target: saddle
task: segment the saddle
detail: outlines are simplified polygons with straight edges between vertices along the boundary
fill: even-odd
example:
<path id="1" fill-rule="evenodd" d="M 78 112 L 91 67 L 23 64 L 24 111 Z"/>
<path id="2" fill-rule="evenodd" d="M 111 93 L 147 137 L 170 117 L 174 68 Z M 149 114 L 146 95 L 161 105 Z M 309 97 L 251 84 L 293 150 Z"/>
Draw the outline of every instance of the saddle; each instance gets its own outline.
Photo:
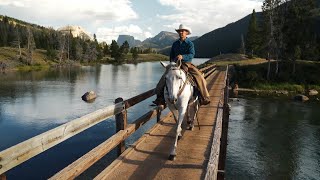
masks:
<path id="1" fill-rule="evenodd" d="M 199 88 L 195 80 L 194 76 L 188 72 L 189 66 L 194 66 L 193 64 L 189 63 L 182 63 L 181 69 L 186 73 L 187 77 L 187 79 L 194 88 L 194 92 L 193 95 L 194 97 L 199 96 L 200 98 L 200 93 Z"/>

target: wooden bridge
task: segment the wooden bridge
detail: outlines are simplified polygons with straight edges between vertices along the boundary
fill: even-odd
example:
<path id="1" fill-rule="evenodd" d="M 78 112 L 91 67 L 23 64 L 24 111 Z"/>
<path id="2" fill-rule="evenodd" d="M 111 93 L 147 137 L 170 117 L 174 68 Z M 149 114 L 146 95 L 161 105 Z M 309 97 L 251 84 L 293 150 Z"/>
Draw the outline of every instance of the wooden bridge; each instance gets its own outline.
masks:
<path id="1" fill-rule="evenodd" d="M 209 105 L 201 106 L 198 114 L 199 126 L 195 122 L 195 127 L 193 131 L 183 131 L 183 138 L 178 142 L 177 157 L 175 161 L 169 161 L 168 158 L 173 142 L 174 144 L 175 123 L 171 113 L 161 116 L 162 106 L 156 107 L 139 118 L 131 124 L 127 124 L 127 109 L 144 100 L 154 95 L 154 89 L 148 91 L 144 93 L 127 100 L 120 98 L 116 99 L 115 104 L 86 115 L 55 128 L 23 142 L 0 152 L 0 180 L 6 179 L 5 172 L 54 146 L 112 116 L 116 116 L 117 133 L 95 148 L 77 160 L 54 175 L 49 179 L 74 179 L 85 171 L 114 148 L 118 148 L 118 158 L 95 177 L 95 179 L 208 179 L 223 179 L 224 175 L 224 165 L 226 153 L 227 132 L 229 111 L 228 103 L 228 67 L 216 67 L 214 64 L 201 69 L 205 74 L 207 81 L 207 86 L 210 94 L 211 102 Z M 126 150 L 124 140 L 132 134 L 140 127 L 152 118 L 157 118 L 157 122 L 154 126 L 132 145 L 130 145 Z"/>

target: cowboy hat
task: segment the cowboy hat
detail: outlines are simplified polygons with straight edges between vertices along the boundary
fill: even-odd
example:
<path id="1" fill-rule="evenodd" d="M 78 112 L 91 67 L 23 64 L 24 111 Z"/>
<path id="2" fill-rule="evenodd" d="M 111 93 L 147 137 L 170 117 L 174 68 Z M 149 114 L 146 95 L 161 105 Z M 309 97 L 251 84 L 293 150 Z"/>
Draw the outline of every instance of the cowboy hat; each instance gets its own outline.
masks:
<path id="1" fill-rule="evenodd" d="M 184 30 L 188 31 L 188 35 L 192 34 L 191 33 L 191 28 L 188 27 L 182 24 L 180 24 L 179 28 L 174 30 L 177 30 L 175 31 L 179 33 L 180 30 Z"/>

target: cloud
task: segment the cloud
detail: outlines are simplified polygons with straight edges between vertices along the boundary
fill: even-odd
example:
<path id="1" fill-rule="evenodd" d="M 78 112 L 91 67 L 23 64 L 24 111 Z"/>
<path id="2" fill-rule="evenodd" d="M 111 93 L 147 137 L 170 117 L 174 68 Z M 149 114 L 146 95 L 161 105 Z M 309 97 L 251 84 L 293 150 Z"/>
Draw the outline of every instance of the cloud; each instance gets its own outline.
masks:
<path id="1" fill-rule="evenodd" d="M 161 19 L 166 21 L 168 23 L 163 25 L 164 27 L 172 29 L 177 28 L 181 23 L 191 27 L 193 31 L 194 35 L 203 35 L 203 34 L 236 21 L 251 13 L 253 9 L 260 12 L 262 3 L 261 1 L 249 0 L 200 0 L 159 0 L 160 4 L 165 6 L 169 6 L 173 8 L 175 13 L 163 15 L 157 15 L 157 17 Z"/>
<path id="2" fill-rule="evenodd" d="M 144 32 L 144 34 L 145 38 L 149 38 L 152 37 L 152 33 L 148 31 L 146 32 Z"/>
<path id="3" fill-rule="evenodd" d="M 33 17 L 33 20 L 37 22 L 41 22 L 45 19 L 50 22 L 54 21 L 57 22 L 61 21 L 61 25 L 70 24 L 76 22 L 84 22 L 93 23 L 100 22 L 98 23 L 112 22 L 118 22 L 128 20 L 137 19 L 138 17 L 137 13 L 132 9 L 130 0 L 103 0 L 105 1 L 97 0 L 86 1 L 72 0 L 29 0 L 0 0 L 0 6 L 5 6 L 3 13 L 7 13 L 12 12 L 15 16 L 22 17 Z"/>
<path id="4" fill-rule="evenodd" d="M 131 24 L 128 26 L 119 26 L 111 28 L 105 27 L 101 27 L 97 29 L 97 33 L 96 34 L 98 38 L 99 41 L 104 41 L 108 43 L 109 45 L 112 41 L 113 40 L 117 40 L 119 34 L 120 35 L 130 35 L 135 37 L 135 39 L 144 39 L 147 35 L 151 35 L 151 33 L 149 32 L 144 32 L 140 27 L 136 25 Z"/>
<path id="5" fill-rule="evenodd" d="M 2 5 L 3 6 L 7 6 L 20 7 L 24 7 L 25 6 L 23 2 L 24 1 L 19 1 L 5 0 L 0 0 L 0 7 Z"/>

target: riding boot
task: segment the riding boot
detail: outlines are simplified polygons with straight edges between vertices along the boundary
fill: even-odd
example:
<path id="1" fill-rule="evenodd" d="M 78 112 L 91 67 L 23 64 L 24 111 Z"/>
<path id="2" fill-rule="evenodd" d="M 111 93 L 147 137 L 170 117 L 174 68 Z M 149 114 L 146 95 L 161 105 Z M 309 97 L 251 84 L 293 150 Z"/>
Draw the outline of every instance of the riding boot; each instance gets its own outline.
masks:
<path id="1" fill-rule="evenodd" d="M 205 97 L 201 97 L 200 99 L 200 103 L 199 101 L 200 105 L 206 105 L 210 104 L 210 98 L 208 97 L 203 98 Z"/>
<path id="2" fill-rule="evenodd" d="M 158 94 L 156 100 L 153 101 L 154 104 L 159 106 L 160 105 L 165 105 L 165 101 L 163 95 L 161 96 L 162 95 L 158 96 Z"/>

